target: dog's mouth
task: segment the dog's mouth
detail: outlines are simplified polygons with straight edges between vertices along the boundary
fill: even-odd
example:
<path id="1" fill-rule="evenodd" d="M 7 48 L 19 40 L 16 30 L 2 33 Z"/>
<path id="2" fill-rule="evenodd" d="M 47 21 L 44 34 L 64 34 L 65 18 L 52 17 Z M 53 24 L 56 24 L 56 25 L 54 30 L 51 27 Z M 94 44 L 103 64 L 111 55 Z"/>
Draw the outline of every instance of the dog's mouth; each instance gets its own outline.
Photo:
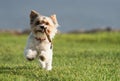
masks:
<path id="1" fill-rule="evenodd" d="M 37 32 L 44 33 L 44 30 L 37 30 L 34 32 L 39 33 Z"/>

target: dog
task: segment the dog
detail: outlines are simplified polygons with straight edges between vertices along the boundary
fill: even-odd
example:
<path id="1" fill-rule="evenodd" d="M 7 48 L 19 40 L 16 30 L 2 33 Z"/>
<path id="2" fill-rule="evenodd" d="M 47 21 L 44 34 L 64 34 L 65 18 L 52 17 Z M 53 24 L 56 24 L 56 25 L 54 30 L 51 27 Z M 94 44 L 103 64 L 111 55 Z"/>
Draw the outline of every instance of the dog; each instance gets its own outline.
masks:
<path id="1" fill-rule="evenodd" d="M 30 16 L 30 20 L 31 32 L 28 38 L 26 48 L 25 46 L 24 54 L 27 60 L 31 61 L 35 59 L 35 58 L 39 58 L 38 59 L 42 68 L 48 70 L 52 70 L 52 63 L 53 49 L 52 40 L 57 32 L 57 28 L 59 25 L 55 14 L 52 15 L 48 17 L 46 16 L 44 16 L 40 14 L 36 11 L 35 10 L 31 10 Z"/>

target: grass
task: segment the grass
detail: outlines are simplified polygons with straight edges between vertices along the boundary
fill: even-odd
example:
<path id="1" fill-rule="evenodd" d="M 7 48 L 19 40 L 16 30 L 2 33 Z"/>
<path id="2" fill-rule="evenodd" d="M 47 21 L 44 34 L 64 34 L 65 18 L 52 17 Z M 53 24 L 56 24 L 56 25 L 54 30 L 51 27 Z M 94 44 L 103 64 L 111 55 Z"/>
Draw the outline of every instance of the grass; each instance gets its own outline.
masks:
<path id="1" fill-rule="evenodd" d="M 86 34 L 65 34 L 57 35 L 54 40 L 54 51 L 53 66 L 53 70 L 51 71 L 47 71 L 43 70 L 39 67 L 39 63 L 37 59 L 31 62 L 27 61 L 24 57 L 23 52 L 26 42 L 27 38 L 27 35 L 18 36 L 6 34 L 0 34 L 0 81 L 120 81 L 120 33 L 114 32 L 116 33 L 106 32 L 102 32 L 104 33 Z"/>

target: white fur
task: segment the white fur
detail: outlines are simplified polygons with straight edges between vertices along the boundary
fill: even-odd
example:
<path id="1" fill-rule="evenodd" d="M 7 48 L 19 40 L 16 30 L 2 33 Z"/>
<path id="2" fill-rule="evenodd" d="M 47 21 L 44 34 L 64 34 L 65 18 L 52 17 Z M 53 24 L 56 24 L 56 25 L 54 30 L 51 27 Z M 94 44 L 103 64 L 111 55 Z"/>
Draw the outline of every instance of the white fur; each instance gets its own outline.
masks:
<path id="1" fill-rule="evenodd" d="M 25 57 L 30 59 L 35 58 L 40 55 L 44 56 L 45 57 L 45 61 L 41 61 L 39 58 L 40 65 L 41 63 L 42 68 L 45 68 L 47 70 L 51 70 L 52 68 L 52 57 L 53 53 L 51 48 L 50 50 L 51 43 L 47 40 L 45 40 L 41 42 L 35 39 L 35 38 L 32 33 L 31 33 L 28 39 L 26 48 L 25 49 L 24 54 L 25 52 Z"/>
<path id="2" fill-rule="evenodd" d="M 37 11 L 32 10 L 30 15 L 31 34 L 29 35 L 26 47 L 24 51 L 25 56 L 28 60 L 32 60 L 36 58 L 38 58 L 39 61 L 41 66 L 43 66 L 41 67 L 47 70 L 51 70 L 52 68 L 52 58 L 53 52 L 51 48 L 51 43 L 48 39 L 45 33 L 46 32 L 34 32 L 37 30 L 41 30 L 43 29 L 39 27 L 42 26 L 47 27 L 45 28 L 51 32 L 47 33 L 49 34 L 51 41 L 52 39 L 55 35 L 57 31 L 58 23 L 56 17 L 56 15 L 55 14 L 49 17 L 43 16 L 36 12 Z M 34 24 L 38 21 L 42 22 L 44 19 L 44 22 L 39 24 Z M 36 37 L 42 39 L 46 39 L 41 41 L 40 41 L 36 39 Z M 42 58 L 43 57 L 46 59 L 42 60 Z M 44 23 L 46 22 L 50 23 L 48 24 Z"/>

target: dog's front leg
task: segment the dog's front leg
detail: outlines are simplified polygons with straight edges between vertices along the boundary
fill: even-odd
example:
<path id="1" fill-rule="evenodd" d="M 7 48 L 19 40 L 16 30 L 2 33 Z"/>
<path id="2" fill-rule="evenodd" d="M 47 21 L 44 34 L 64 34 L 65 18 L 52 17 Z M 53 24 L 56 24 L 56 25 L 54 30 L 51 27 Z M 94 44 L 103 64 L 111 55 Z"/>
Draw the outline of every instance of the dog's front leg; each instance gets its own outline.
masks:
<path id="1" fill-rule="evenodd" d="M 45 51 L 41 51 L 40 55 L 39 56 L 39 61 L 42 68 L 45 69 L 46 67 L 46 61 L 45 63 L 46 59 L 46 52 Z"/>
<path id="2" fill-rule="evenodd" d="M 24 53 L 27 60 L 31 61 L 34 60 L 37 55 L 37 51 L 35 50 L 29 49 L 25 49 Z"/>
<path id="3" fill-rule="evenodd" d="M 43 68 L 47 70 L 51 70 L 52 68 L 52 50 L 48 50 L 50 51 L 41 51 L 41 53 L 39 57 L 39 60 L 42 67 Z"/>
<path id="4" fill-rule="evenodd" d="M 46 70 L 52 70 L 52 59 L 49 59 L 46 63 Z"/>
<path id="5" fill-rule="evenodd" d="M 46 67 L 46 65 L 45 61 L 42 61 L 41 59 L 39 59 L 40 64 L 43 69 L 47 68 Z M 38 57 L 40 58 L 42 57 Z"/>
<path id="6" fill-rule="evenodd" d="M 53 52 L 51 48 L 50 51 L 49 49 L 47 53 L 48 55 L 47 54 L 48 58 L 46 61 L 46 70 L 52 70 L 52 58 Z"/>

